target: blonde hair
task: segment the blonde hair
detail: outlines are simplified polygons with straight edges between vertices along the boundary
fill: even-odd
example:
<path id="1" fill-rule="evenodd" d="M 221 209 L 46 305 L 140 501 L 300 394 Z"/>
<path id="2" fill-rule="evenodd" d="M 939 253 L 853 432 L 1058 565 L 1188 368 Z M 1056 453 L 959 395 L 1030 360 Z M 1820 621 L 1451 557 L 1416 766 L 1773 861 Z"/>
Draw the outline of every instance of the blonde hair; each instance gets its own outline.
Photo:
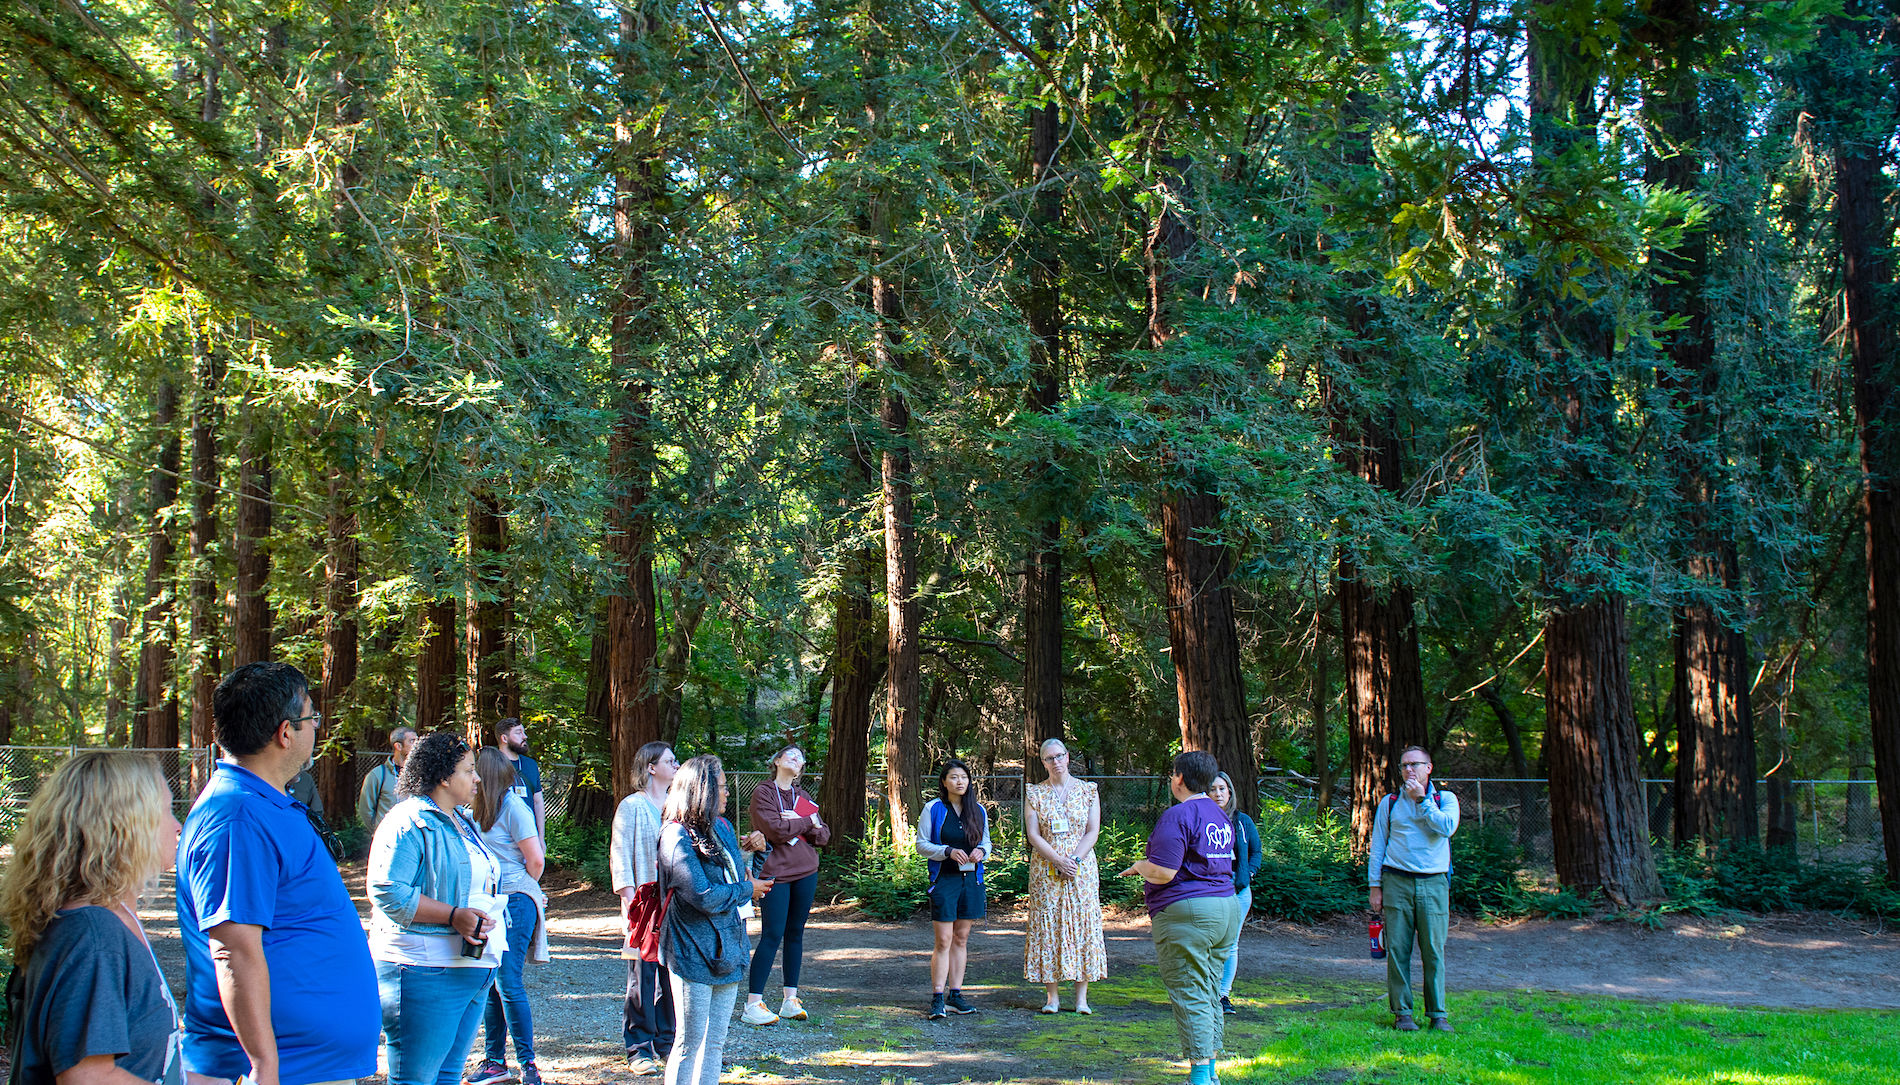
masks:
<path id="1" fill-rule="evenodd" d="M 14 853 L 0 896 L 0 912 L 9 926 L 15 960 L 24 960 L 60 907 L 72 901 L 112 908 L 135 895 L 167 865 L 168 856 L 158 837 L 159 824 L 174 798 L 155 760 L 151 756 L 88 751 L 75 754 L 59 766 L 29 804 L 14 840 Z"/>

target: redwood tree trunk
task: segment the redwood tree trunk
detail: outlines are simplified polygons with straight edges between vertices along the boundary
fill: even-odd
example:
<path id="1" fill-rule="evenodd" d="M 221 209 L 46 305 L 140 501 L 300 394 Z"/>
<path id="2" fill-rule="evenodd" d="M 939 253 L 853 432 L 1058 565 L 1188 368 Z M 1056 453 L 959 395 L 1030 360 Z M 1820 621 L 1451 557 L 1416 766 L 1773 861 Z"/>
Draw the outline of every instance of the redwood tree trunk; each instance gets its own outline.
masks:
<path id="1" fill-rule="evenodd" d="M 273 621 L 268 590 L 271 561 L 268 546 L 272 530 L 273 508 L 272 503 L 273 477 L 268 426 L 254 416 L 249 419 L 250 432 L 240 460 L 234 545 L 235 569 L 235 596 L 232 667 L 270 658 Z"/>
<path id="2" fill-rule="evenodd" d="M 1865 485 L 1861 502 L 1867 570 L 1867 677 L 1872 747 L 1882 834 L 1889 880 L 1900 883 L 1900 397 L 1895 344 L 1900 321 L 1895 312 L 1893 256 L 1889 243 L 1895 227 L 1884 211 L 1892 189 L 1875 148 L 1836 146 L 1835 169 L 1837 230 L 1842 250 L 1846 330 L 1853 363 L 1855 415 Z"/>
<path id="3" fill-rule="evenodd" d="M 1048 775 L 1039 758 L 1040 746 L 1050 738 L 1064 738 L 1062 677 L 1064 626 L 1063 581 L 1059 497 L 1050 491 L 1057 474 L 1057 465 L 1047 461 L 1039 471 L 1041 488 L 1031 505 L 1040 520 L 1036 546 L 1028 557 L 1024 593 L 1024 712 L 1025 765 L 1030 781 L 1041 781 Z M 1060 266 L 1053 236 L 1061 221 L 1062 190 L 1053 184 L 1037 193 L 1030 221 L 1031 251 L 1026 315 L 1033 335 L 1030 358 L 1035 373 L 1031 399 L 1038 411 L 1053 412 L 1060 402 L 1062 375 L 1062 318 L 1059 279 Z M 1059 144 L 1060 110 L 1054 103 L 1029 110 L 1031 183 L 1049 180 Z M 1046 18 L 1039 9 L 1037 23 L 1042 45 L 1050 45 Z"/>
<path id="4" fill-rule="evenodd" d="M 343 467 L 332 465 L 328 481 L 328 497 L 325 610 L 323 627 L 322 674 L 319 709 L 326 717 L 324 740 L 354 733 L 344 722 L 355 707 L 351 698 L 359 661 L 359 555 L 358 520 L 353 482 Z M 318 758 L 315 770 L 319 793 L 327 811 L 334 820 L 354 809 L 356 785 L 353 740 L 335 742 L 334 754 Z"/>
<path id="5" fill-rule="evenodd" d="M 596 610 L 594 627 L 591 634 L 582 724 L 587 733 L 601 741 L 599 749 L 607 749 L 605 722 L 608 708 L 607 689 L 609 638 L 606 626 L 606 602 L 601 599 Z M 610 769 L 607 777 L 578 768 L 565 812 L 565 820 L 578 825 L 604 824 L 612 820 L 616 804 L 611 790 Z"/>
<path id="6" fill-rule="evenodd" d="M 619 392 L 609 456 L 617 497 L 607 516 L 605 548 L 615 580 L 608 594 L 607 726 L 610 738 L 613 794 L 618 798 L 633 791 L 633 758 L 639 747 L 661 736 L 660 701 L 652 673 L 658 649 L 657 612 L 653 571 L 654 528 L 648 503 L 653 479 L 649 362 L 643 353 L 658 343 L 659 323 L 653 314 L 647 264 L 659 244 L 656 201 L 664 195 L 657 149 L 641 132 L 637 140 L 634 120 L 624 107 L 616 119 L 614 158 L 615 257 L 621 271 L 612 302 L 610 334 L 611 366 Z M 640 74 L 635 52 L 648 29 L 647 14 L 627 5 L 620 9 L 617 76 L 627 96 L 639 94 Z"/>
<path id="7" fill-rule="evenodd" d="M 1628 633 L 1623 599 L 1616 597 L 1555 611 L 1546 619 L 1546 750 L 1550 780 L 1554 861 L 1561 883 L 1580 892 L 1600 889 L 1619 905 L 1656 897 L 1660 889 L 1648 844 L 1647 815 L 1638 769 L 1639 748 L 1627 666 Z"/>
<path id="8" fill-rule="evenodd" d="M 1591 568 L 1601 536 L 1616 531 L 1624 497 L 1595 468 L 1583 449 L 1620 456 L 1613 342 L 1607 315 L 1542 283 L 1531 285 L 1528 348 L 1539 366 L 1538 379 L 1552 418 L 1548 472 L 1565 499 L 1553 512 L 1547 578 L 1551 600 L 1545 622 L 1546 729 L 1544 742 L 1557 874 L 1565 886 L 1601 890 L 1621 904 L 1655 897 L 1660 888 L 1650 850 L 1647 812 L 1640 784 L 1640 748 L 1629 681 L 1625 598 Z M 1598 62 L 1566 28 L 1538 22 L 1531 27 L 1528 62 L 1534 171 L 1552 184 L 1563 184 L 1562 164 L 1579 148 L 1596 142 Z"/>
<path id="9" fill-rule="evenodd" d="M 1250 811 L 1257 805 L 1257 770 L 1245 700 L 1238 635 L 1227 578 L 1229 557 L 1226 547 L 1208 539 L 1218 531 L 1223 507 L 1212 493 L 1192 489 L 1170 495 L 1162 508 L 1162 529 L 1165 557 L 1169 639 L 1175 670 L 1183 750 L 1209 751 L 1232 780 L 1237 800 Z"/>
<path id="10" fill-rule="evenodd" d="M 878 325 L 873 334 L 873 353 L 885 385 L 880 412 L 885 444 L 880 467 L 884 526 L 887 618 L 886 765 L 888 799 L 894 828 L 911 823 L 920 809 L 920 719 L 921 673 L 916 529 L 913 510 L 910 414 L 908 402 L 897 382 L 903 374 L 903 353 L 892 346 L 901 317 L 895 285 L 874 275 L 871 288 Z"/>
<path id="11" fill-rule="evenodd" d="M 418 617 L 423 625 L 417 660 L 416 727 L 419 734 L 430 734 L 442 729 L 451 719 L 454 697 L 457 647 L 456 604 L 454 597 L 439 597 L 426 604 Z"/>
<path id="12" fill-rule="evenodd" d="M 1365 582 L 1349 556 L 1342 551 L 1338 560 L 1337 590 L 1339 594 L 1348 728 L 1348 762 L 1351 767 L 1351 823 L 1354 847 L 1361 852 L 1365 849 L 1380 796 L 1397 791 L 1400 751 L 1410 744 L 1429 748 L 1417 633 L 1411 589 L 1395 584 L 1382 595 Z"/>
<path id="13" fill-rule="evenodd" d="M 469 572 L 466 607 L 466 677 L 468 716 L 463 722 L 471 744 L 485 743 L 494 724 L 507 715 L 505 601 L 506 528 L 499 501 L 492 492 L 481 490 L 471 496 L 468 506 Z"/>
<path id="14" fill-rule="evenodd" d="M 1175 670 L 1182 749 L 1209 751 L 1232 780 L 1237 802 L 1250 813 L 1257 811 L 1258 772 L 1246 704 L 1238 634 L 1228 576 L 1231 557 L 1220 537 L 1223 504 L 1209 480 L 1190 474 L 1172 479 L 1164 493 L 1161 515 L 1170 647 Z M 1197 244 L 1192 227 L 1184 220 L 1166 208 L 1157 212 L 1144 251 L 1148 296 L 1147 344 L 1151 350 L 1164 348 L 1175 334 L 1170 315 L 1179 266 Z M 1154 162 L 1165 174 L 1164 182 L 1183 203 L 1189 194 L 1185 159 L 1158 153 Z"/>
<path id="15" fill-rule="evenodd" d="M 818 800 L 825 819 L 834 829 L 830 851 L 845 856 L 856 855 L 864 836 L 872 701 L 886 668 L 886 656 L 880 641 L 874 601 L 876 555 L 867 548 L 852 553 L 847 578 L 835 600 L 836 641 L 832 668 L 832 690 L 829 741 Z"/>
<path id="16" fill-rule="evenodd" d="M 1754 726 L 1748 698 L 1749 671 L 1745 638 L 1732 628 L 1718 606 L 1740 589 L 1739 562 L 1732 534 L 1722 526 L 1714 482 L 1725 467 L 1714 403 L 1720 376 L 1709 309 L 1703 293 L 1709 249 L 1706 232 L 1695 229 L 1675 251 L 1651 254 L 1659 276 L 1653 299 L 1658 312 L 1680 314 L 1687 323 L 1666 342 L 1672 368 L 1663 380 L 1684 420 L 1676 455 L 1679 493 L 1689 531 L 1682 567 L 1695 595 L 1675 612 L 1677 766 L 1674 793 L 1677 840 L 1754 841 L 1759 835 L 1755 780 Z M 1645 106 L 1660 138 L 1645 167 L 1649 183 L 1693 194 L 1701 188 L 1703 138 L 1698 74 L 1701 6 L 1686 0 L 1668 0 L 1650 10 L 1657 60 Z"/>
<path id="17" fill-rule="evenodd" d="M 218 530 L 215 512 L 219 481 L 218 444 L 219 410 L 217 396 L 222 377 L 218 356 L 200 341 L 196 351 L 196 396 L 193 409 L 191 478 L 193 514 L 189 538 L 190 561 L 190 627 L 192 694 L 190 714 L 190 746 L 207 749 L 214 740 L 212 698 L 220 673 L 216 582 L 211 549 Z"/>
<path id="18" fill-rule="evenodd" d="M 158 465 L 148 478 L 151 513 L 138 672 L 135 685 L 132 745 L 136 748 L 176 748 L 179 736 L 179 708 L 172 684 L 175 632 L 171 575 L 175 546 L 169 512 L 177 497 L 181 447 L 177 430 L 178 386 L 171 377 L 161 377 L 156 390 L 153 423 L 159 434 Z"/>

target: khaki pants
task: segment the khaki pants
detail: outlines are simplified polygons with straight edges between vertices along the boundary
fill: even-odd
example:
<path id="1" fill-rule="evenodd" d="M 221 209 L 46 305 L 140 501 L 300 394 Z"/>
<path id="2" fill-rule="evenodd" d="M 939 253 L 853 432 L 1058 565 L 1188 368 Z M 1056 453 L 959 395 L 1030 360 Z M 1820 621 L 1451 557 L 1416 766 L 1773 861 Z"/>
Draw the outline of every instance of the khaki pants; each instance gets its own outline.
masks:
<path id="1" fill-rule="evenodd" d="M 1389 1008 L 1396 1015 L 1413 1015 L 1410 962 L 1415 938 L 1423 964 L 1423 989 L 1426 1012 L 1431 1019 L 1447 1017 L 1443 956 L 1449 921 L 1449 887 L 1448 874 L 1414 875 L 1386 867 L 1382 877 Z"/>
<path id="2" fill-rule="evenodd" d="M 1156 949 L 1159 970 L 1167 990 L 1184 1055 L 1192 1063 L 1219 1056 L 1223 1041 L 1223 1014 L 1218 1001 L 1218 988 L 1225 961 L 1224 950 L 1233 940 L 1242 918 L 1236 897 L 1230 896 L 1188 898 L 1172 903 L 1151 918 L 1151 936 Z"/>

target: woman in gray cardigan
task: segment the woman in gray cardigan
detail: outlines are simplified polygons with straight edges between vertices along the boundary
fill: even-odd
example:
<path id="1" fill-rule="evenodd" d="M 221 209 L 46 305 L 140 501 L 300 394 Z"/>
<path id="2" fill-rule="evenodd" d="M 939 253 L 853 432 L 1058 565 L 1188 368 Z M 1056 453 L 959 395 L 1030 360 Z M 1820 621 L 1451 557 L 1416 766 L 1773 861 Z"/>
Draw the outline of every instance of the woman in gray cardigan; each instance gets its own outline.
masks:
<path id="1" fill-rule="evenodd" d="M 723 1044 L 751 951 L 740 909 L 770 890 L 772 881 L 751 878 L 733 826 L 719 815 L 729 800 L 725 775 L 719 758 L 702 754 L 680 767 L 667 797 L 659 853 L 659 892 L 670 898 L 661 932 L 660 958 L 667 969 L 678 1020 L 674 1045 L 666 1067 L 666 1085 L 718 1085 Z"/>

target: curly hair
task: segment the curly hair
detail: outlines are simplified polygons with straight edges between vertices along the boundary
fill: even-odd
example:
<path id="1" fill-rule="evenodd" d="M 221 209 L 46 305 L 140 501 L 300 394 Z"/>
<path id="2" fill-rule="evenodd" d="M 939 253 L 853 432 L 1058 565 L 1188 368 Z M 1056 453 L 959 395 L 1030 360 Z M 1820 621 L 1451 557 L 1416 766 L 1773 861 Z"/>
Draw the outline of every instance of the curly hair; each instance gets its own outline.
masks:
<path id="1" fill-rule="evenodd" d="M 13 842 L 14 853 L 0 897 L 0 913 L 9 925 L 15 961 L 24 961 L 61 905 L 76 900 L 108 908 L 130 898 L 166 867 L 170 854 L 159 839 L 159 827 L 174 798 L 154 758 L 144 755 L 90 751 L 77 753 L 61 764 L 30 802 Z"/>
<path id="2" fill-rule="evenodd" d="M 470 749 L 469 744 L 459 736 L 448 732 L 439 732 L 421 738 L 406 760 L 398 777 L 397 790 L 401 796 L 427 796 L 452 775 L 461 759 Z"/>

